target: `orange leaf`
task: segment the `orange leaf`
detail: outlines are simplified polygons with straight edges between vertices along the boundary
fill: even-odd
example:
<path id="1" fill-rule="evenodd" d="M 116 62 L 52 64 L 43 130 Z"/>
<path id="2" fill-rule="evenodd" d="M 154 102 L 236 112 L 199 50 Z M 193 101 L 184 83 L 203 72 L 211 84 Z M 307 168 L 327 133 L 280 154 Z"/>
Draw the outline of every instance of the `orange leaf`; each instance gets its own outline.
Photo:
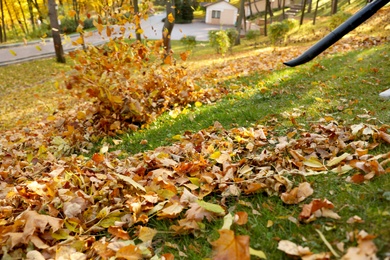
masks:
<path id="1" fill-rule="evenodd" d="M 171 12 L 168 16 L 168 19 L 169 23 L 173 23 L 175 19 L 172 13 Z"/>
<path id="2" fill-rule="evenodd" d="M 98 164 L 104 161 L 104 155 L 96 153 L 92 156 L 92 160 L 96 163 Z"/>
<path id="3" fill-rule="evenodd" d="M 68 15 L 73 18 L 76 14 L 76 11 L 74 10 L 69 10 Z"/>
<path id="4" fill-rule="evenodd" d="M 106 33 L 107 37 L 110 37 L 112 33 L 112 29 L 111 28 L 107 26 L 106 29 Z"/>
<path id="5" fill-rule="evenodd" d="M 235 260 L 250 260 L 249 245 L 249 236 L 235 236 L 234 231 L 225 229 L 218 231 L 220 235 L 219 239 L 211 243 L 213 247 L 213 252 L 214 256 L 213 259 L 218 260 L 224 259 Z"/>
<path id="6" fill-rule="evenodd" d="M 164 60 L 164 64 L 171 65 L 172 65 L 172 60 L 171 56 L 167 56 Z"/>
<path id="7" fill-rule="evenodd" d="M 183 52 L 179 54 L 181 55 L 180 56 L 183 61 L 186 61 L 188 57 L 188 52 Z"/>
<path id="8" fill-rule="evenodd" d="M 235 223 L 239 225 L 243 225 L 247 223 L 248 219 L 248 214 L 246 212 L 240 211 L 235 214 Z M 237 221 L 236 219 L 237 217 Z"/>
<path id="9" fill-rule="evenodd" d="M 116 253 L 116 258 L 122 258 L 128 260 L 135 260 L 142 259 L 142 253 L 140 249 L 138 249 L 135 245 L 131 245 L 130 243 L 130 245 L 120 248 Z"/>
<path id="10" fill-rule="evenodd" d="M 129 240 L 130 238 L 129 234 L 120 227 L 116 226 L 111 226 L 108 228 L 108 232 L 116 237 L 120 238 L 124 240 Z"/>

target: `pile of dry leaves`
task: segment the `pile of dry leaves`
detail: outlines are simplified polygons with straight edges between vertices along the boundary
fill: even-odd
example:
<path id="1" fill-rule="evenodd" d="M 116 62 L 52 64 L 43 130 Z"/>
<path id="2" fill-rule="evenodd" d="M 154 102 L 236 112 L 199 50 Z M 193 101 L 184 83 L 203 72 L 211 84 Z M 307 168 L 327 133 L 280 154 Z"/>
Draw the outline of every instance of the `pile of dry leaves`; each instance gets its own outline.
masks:
<path id="1" fill-rule="evenodd" d="M 304 181 L 294 188 L 293 181 L 305 179 L 293 177 L 332 172 L 346 175 L 346 181 L 361 182 L 389 172 L 390 153 L 373 156 L 370 151 L 381 143 L 390 143 L 389 126 L 378 127 L 362 124 L 349 127 L 340 127 L 333 123 L 326 125 L 315 125 L 307 132 L 294 132 L 286 136 L 277 136 L 272 129 L 262 126 L 226 130 L 217 122 L 213 127 L 194 133 L 184 133 L 174 145 L 122 158 L 121 151 L 108 152 L 107 146 L 90 158 L 74 155 L 58 159 L 48 151 L 41 151 L 37 157 L 27 154 L 21 149 L 17 149 L 17 143 L 24 144 L 21 136 L 13 140 L 2 140 L 0 176 L 1 236 L 2 254 L 14 259 L 27 254 L 28 259 L 48 259 L 61 255 L 83 259 L 99 257 L 104 259 L 114 256 L 129 259 L 140 259 L 144 257 L 158 257 L 159 248 L 153 248 L 153 238 L 158 231 L 147 226 L 150 218 L 173 219 L 171 229 L 179 234 L 195 232 L 201 228 L 200 223 L 224 217 L 227 224 L 220 230 L 221 238 L 212 244 L 216 258 L 227 253 L 242 257 L 261 253 L 249 248 L 249 236 L 236 236 L 230 229 L 229 219 L 239 224 L 246 222 L 244 212 L 237 212 L 234 218 L 227 210 L 226 198 L 261 192 L 277 196 L 286 204 L 299 204 L 314 192 L 310 184 Z M 298 218 L 305 223 L 320 217 L 338 218 L 330 201 L 317 199 L 304 206 Z M 279 247 L 289 254 L 303 256 L 311 255 L 310 250 L 289 244 L 290 249 L 281 241 Z M 359 244 L 363 247 L 372 241 L 372 237 L 359 234 Z M 348 254 L 358 254 L 362 248 L 349 249 Z M 219 203 L 211 203 L 209 198 L 220 197 Z M 97 234 L 107 234 L 103 239 L 97 239 Z"/>

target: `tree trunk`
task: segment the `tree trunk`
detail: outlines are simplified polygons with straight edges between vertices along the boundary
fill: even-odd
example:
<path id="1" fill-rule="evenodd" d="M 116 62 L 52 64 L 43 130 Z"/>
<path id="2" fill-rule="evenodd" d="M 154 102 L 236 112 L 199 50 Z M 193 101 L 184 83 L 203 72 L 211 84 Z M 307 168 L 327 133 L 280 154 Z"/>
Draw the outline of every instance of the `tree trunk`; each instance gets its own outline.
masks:
<path id="1" fill-rule="evenodd" d="M 319 4 L 319 0 L 317 0 L 314 14 L 313 19 L 313 24 L 314 26 L 316 22 L 316 18 Z"/>
<path id="2" fill-rule="evenodd" d="M 282 3 L 282 19 L 285 20 L 286 19 L 285 12 L 285 0 L 283 0 Z"/>
<path id="3" fill-rule="evenodd" d="M 303 0 L 303 3 L 301 11 L 300 25 L 304 24 L 303 23 L 305 11 L 307 0 Z"/>
<path id="4" fill-rule="evenodd" d="M 239 45 L 240 43 L 241 31 L 242 27 L 242 23 L 244 19 L 245 13 L 245 0 L 240 0 L 240 6 L 239 15 L 237 21 L 237 27 L 238 35 L 235 42 L 235 45 Z"/>
<path id="5" fill-rule="evenodd" d="M 22 15 L 25 29 L 26 29 L 27 34 L 29 34 L 29 31 L 27 23 L 26 17 L 24 13 L 24 11 L 21 4 L 20 0 L 18 0 L 18 2 Z"/>
<path id="6" fill-rule="evenodd" d="M 339 0 L 332 0 L 331 14 L 333 15 L 337 13 L 338 1 Z"/>
<path id="7" fill-rule="evenodd" d="M 269 8 L 268 1 L 270 0 L 266 0 L 265 5 L 265 12 L 264 16 L 265 14 L 264 21 L 264 35 L 267 36 L 267 24 L 268 8 Z"/>
<path id="8" fill-rule="evenodd" d="M 249 8 L 250 16 L 254 15 L 253 14 L 251 3 L 251 0 L 248 0 L 249 6 L 248 4 Z"/>
<path id="9" fill-rule="evenodd" d="M 2 31 L 1 30 L 0 34 L 2 38 L 2 42 L 6 42 L 7 40 L 6 30 L 5 26 L 4 15 L 4 11 L 3 0 L 0 0 L 0 4 L 1 20 L 1 24 L 2 28 L 0 28 Z"/>
<path id="10" fill-rule="evenodd" d="M 17 36 L 18 36 L 17 29 L 16 31 L 15 24 L 13 18 L 13 17 L 10 10 L 9 5 L 8 5 L 6 0 L 2 0 L 4 1 L 4 4 L 7 9 L 8 13 L 11 23 L 12 30 L 13 30 L 16 35 Z"/>
<path id="11" fill-rule="evenodd" d="M 72 2 L 73 6 L 73 9 L 76 13 L 74 17 L 75 23 L 77 27 L 79 24 L 80 15 L 80 11 L 79 4 L 77 0 L 73 0 Z"/>
<path id="12" fill-rule="evenodd" d="M 256 10 L 257 11 L 256 14 L 260 13 L 260 12 L 257 6 L 256 1 L 257 0 L 253 0 L 255 1 L 253 2 Z"/>
<path id="13" fill-rule="evenodd" d="M 40 9 L 39 4 L 37 1 L 38 0 L 32 0 L 32 2 L 38 13 L 39 18 L 42 23 L 43 21 L 43 15 Z"/>
<path id="14" fill-rule="evenodd" d="M 57 62 L 64 63 L 65 63 L 65 60 L 63 48 L 61 41 L 61 38 L 59 28 L 58 19 L 55 0 L 48 0 L 48 4 L 50 23 L 50 27 L 51 25 L 53 39 L 55 51 L 56 52 Z"/>
<path id="15" fill-rule="evenodd" d="M 175 4 L 174 0 L 168 0 L 166 3 L 166 16 L 162 31 L 162 34 L 163 44 L 165 52 L 165 56 L 169 56 L 171 49 L 171 35 L 174 25 L 175 12 L 174 8 Z"/>
<path id="16" fill-rule="evenodd" d="M 33 12 L 33 8 L 31 0 L 27 0 L 30 17 L 30 21 L 31 21 L 33 31 L 35 31 L 36 30 L 35 25 L 34 15 Z"/>
<path id="17" fill-rule="evenodd" d="M 136 24 L 136 40 L 141 41 L 141 33 L 140 35 L 139 31 L 141 28 L 140 23 L 140 19 L 138 19 L 137 20 L 138 24 Z M 139 15 L 139 11 L 138 0 L 133 0 L 134 10 L 135 15 L 139 17 L 140 18 Z"/>

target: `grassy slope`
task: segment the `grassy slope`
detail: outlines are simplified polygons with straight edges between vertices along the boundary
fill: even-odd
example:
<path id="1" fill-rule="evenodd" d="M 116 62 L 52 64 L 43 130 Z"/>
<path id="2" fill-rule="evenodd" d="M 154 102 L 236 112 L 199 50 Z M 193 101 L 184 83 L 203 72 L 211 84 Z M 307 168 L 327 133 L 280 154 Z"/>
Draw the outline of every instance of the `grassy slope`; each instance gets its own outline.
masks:
<path id="1" fill-rule="evenodd" d="M 262 72 L 224 81 L 225 87 L 244 86 L 243 91 L 232 94 L 212 105 L 189 109 L 189 113 L 173 118 L 166 113 L 147 129 L 123 136 L 125 143 L 121 148 L 133 153 L 171 143 L 173 136 L 188 130 L 195 131 L 210 126 L 217 120 L 227 128 L 235 126 L 249 126 L 256 123 L 268 125 L 272 123 L 282 136 L 295 127 L 290 120 L 281 115 L 294 112 L 302 114 L 297 120 L 301 127 L 308 128 L 310 123 L 317 122 L 325 116 L 330 116 L 341 124 L 351 124 L 363 122 L 374 124 L 390 123 L 389 101 L 380 100 L 377 94 L 390 86 L 390 45 L 386 44 L 378 47 L 321 58 L 301 67 L 292 69 L 288 68 L 272 72 Z M 236 230 L 238 234 L 248 234 L 251 238 L 251 247 L 265 251 L 269 259 L 282 259 L 286 256 L 277 249 L 277 239 L 288 239 L 317 252 L 327 251 L 326 247 L 314 229 L 322 231 L 330 243 L 334 246 L 336 242 L 344 242 L 349 246 L 354 245 L 348 241 L 346 233 L 363 229 L 379 237 L 374 240 L 380 251 L 381 259 L 388 253 L 390 208 L 384 192 L 390 192 L 390 178 L 389 174 L 378 177 L 367 183 L 359 185 L 346 183 L 343 176 L 329 174 L 307 178 L 313 184 L 315 192 L 313 198 L 327 198 L 335 204 L 336 210 L 342 218 L 340 220 L 320 219 L 311 224 L 295 224 L 288 219 L 289 216 L 297 217 L 301 209 L 299 206 L 286 206 L 277 197 L 268 197 L 262 194 L 250 197 L 242 196 L 239 201 L 232 199 L 226 203 L 229 207 L 247 211 L 249 215 L 249 223 Z M 3 110 L 12 102 L 14 111 L 2 110 L 2 120 L 11 120 L 4 127 L 9 127 L 15 114 L 28 113 L 34 115 L 26 121 L 42 116 L 55 110 L 55 102 L 64 96 L 58 96 L 53 83 L 34 85 L 45 79 L 47 67 L 55 64 L 51 59 L 30 64 L 13 66 L 0 69 L 2 75 L 10 75 L 30 67 L 32 72 L 29 82 L 15 82 L 13 78 L 7 79 L 3 76 L 1 92 Z M 210 256 L 211 248 L 203 236 L 176 236 L 168 229 L 172 222 L 153 220 L 152 225 L 167 232 L 160 232 L 156 240 L 156 244 L 162 244 L 166 241 L 177 244 L 179 249 L 191 259 L 200 259 Z M 221 226 L 222 222 L 213 222 L 212 226 L 205 221 L 208 241 L 217 239 L 217 231 Z M 346 220 L 355 215 L 359 216 L 366 221 L 360 224 L 346 224 Z M 38 104 L 40 99 L 48 110 L 28 112 Z M 163 247 L 163 252 L 172 252 L 180 259 L 178 250 L 168 246 Z M 389 145 L 376 148 L 380 152 L 390 151 Z M 20 92 L 26 97 L 24 105 L 20 107 Z M 149 140 L 147 145 L 138 144 L 144 139 Z M 269 220 L 273 222 L 273 226 L 267 227 Z M 242 205 L 250 203 L 253 208 Z M 219 200 L 217 196 L 211 199 Z"/>

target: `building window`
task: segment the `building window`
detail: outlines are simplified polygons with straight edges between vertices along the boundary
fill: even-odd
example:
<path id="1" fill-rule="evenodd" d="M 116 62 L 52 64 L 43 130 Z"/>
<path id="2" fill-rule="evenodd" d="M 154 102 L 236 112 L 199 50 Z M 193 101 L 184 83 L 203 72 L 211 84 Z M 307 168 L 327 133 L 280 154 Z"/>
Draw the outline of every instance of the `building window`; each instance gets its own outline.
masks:
<path id="1" fill-rule="evenodd" d="M 220 19 L 221 13 L 221 11 L 219 11 L 213 10 L 212 13 L 212 18 L 216 19 Z"/>

